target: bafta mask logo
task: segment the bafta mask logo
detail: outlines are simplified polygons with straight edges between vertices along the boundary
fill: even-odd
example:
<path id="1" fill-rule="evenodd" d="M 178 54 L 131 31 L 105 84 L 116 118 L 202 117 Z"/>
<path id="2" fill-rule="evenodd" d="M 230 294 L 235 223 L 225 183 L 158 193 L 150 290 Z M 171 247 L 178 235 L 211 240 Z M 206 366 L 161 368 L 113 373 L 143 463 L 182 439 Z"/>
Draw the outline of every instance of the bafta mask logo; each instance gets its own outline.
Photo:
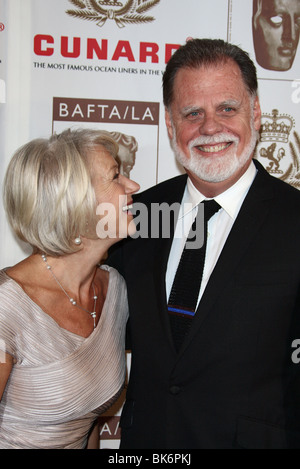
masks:
<path id="1" fill-rule="evenodd" d="M 130 178 L 130 173 L 133 168 L 135 164 L 136 158 L 136 153 L 138 150 L 138 143 L 134 136 L 124 134 L 120 132 L 114 131 L 103 131 L 101 132 L 108 135 L 112 138 L 118 143 L 119 149 L 118 154 L 116 159 L 119 164 L 120 173 L 126 177 Z"/>
<path id="2" fill-rule="evenodd" d="M 273 109 L 271 114 L 262 114 L 262 123 L 260 131 L 260 137 L 256 152 L 256 156 L 261 162 L 269 173 L 281 179 L 295 187 L 300 189 L 300 137 L 298 133 L 293 130 L 295 123 L 292 117 L 284 114 L 280 115 L 278 109 Z"/>
<path id="3" fill-rule="evenodd" d="M 68 0 L 78 9 L 74 10 L 66 10 L 67 14 L 76 18 L 97 22 L 97 26 L 101 27 L 105 24 L 107 20 L 112 20 L 121 28 L 128 24 L 142 24 L 153 21 L 154 17 L 145 15 L 146 12 L 160 2 L 160 0 L 129 0 L 121 2 L 117 0 Z"/>
<path id="4" fill-rule="evenodd" d="M 117 158 L 120 166 L 120 172 L 124 175 L 129 178 L 130 177 L 130 173 L 133 168 L 135 164 L 136 157 L 136 153 L 138 149 L 138 144 L 135 137 L 131 136 L 118 132 L 109 132 L 110 136 L 117 142 L 119 146 L 119 150 Z"/>
<path id="5" fill-rule="evenodd" d="M 253 40 L 257 64 L 266 69 L 278 71 L 287 71 L 292 67 L 297 50 L 299 40 L 300 18 L 300 0 L 253 0 L 253 15 L 252 20 Z"/>

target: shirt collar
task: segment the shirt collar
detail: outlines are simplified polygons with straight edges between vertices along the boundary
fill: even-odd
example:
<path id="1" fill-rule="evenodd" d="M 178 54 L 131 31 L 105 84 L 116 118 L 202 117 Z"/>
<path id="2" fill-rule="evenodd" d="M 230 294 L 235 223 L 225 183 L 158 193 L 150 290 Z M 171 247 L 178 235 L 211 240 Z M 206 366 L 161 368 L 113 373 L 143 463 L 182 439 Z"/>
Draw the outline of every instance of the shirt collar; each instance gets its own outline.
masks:
<path id="1" fill-rule="evenodd" d="M 257 170 L 252 160 L 251 163 L 246 171 L 236 183 L 224 192 L 218 195 L 215 199 L 219 204 L 228 214 L 233 219 L 235 219 L 246 195 L 256 175 Z M 182 202 L 181 210 L 178 218 L 182 218 L 190 212 L 201 202 L 207 198 L 204 195 L 196 189 L 190 178 L 188 178 L 186 187 Z"/>

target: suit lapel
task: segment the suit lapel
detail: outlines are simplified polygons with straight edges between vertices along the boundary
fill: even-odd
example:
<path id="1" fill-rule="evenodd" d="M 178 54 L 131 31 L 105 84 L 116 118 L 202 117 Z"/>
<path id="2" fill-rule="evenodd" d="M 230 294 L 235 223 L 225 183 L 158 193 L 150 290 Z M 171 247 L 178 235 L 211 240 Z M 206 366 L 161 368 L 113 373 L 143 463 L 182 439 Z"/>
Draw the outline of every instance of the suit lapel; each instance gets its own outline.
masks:
<path id="1" fill-rule="evenodd" d="M 179 356 L 182 354 L 201 326 L 207 314 L 211 314 L 213 306 L 226 287 L 228 281 L 230 280 L 253 238 L 259 229 L 270 209 L 273 196 L 273 191 L 269 183 L 270 177 L 263 168 L 258 167 L 258 172 L 254 181 L 247 195 L 222 251 L 202 297 L 190 331 L 185 340 L 180 351 Z"/>

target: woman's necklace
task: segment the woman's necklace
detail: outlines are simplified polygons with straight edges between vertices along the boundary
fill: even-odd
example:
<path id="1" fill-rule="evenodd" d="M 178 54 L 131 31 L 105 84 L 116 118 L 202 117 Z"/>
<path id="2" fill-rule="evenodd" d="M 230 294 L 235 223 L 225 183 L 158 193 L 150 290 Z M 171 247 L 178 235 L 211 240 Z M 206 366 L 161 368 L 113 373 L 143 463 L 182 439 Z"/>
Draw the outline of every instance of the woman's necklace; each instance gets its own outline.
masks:
<path id="1" fill-rule="evenodd" d="M 77 307 L 88 313 L 93 318 L 94 324 L 94 330 L 96 327 L 96 310 L 97 298 L 98 298 L 95 292 L 95 288 L 94 283 L 92 283 L 93 293 L 94 306 L 94 310 L 91 312 L 84 308 L 80 305 L 72 298 L 69 295 L 63 287 L 55 275 L 50 265 L 48 263 L 46 254 L 42 254 L 42 258 L 45 263 L 47 268 L 50 272 L 51 273 L 53 278 L 57 284 L 67 297 L 72 305 Z"/>

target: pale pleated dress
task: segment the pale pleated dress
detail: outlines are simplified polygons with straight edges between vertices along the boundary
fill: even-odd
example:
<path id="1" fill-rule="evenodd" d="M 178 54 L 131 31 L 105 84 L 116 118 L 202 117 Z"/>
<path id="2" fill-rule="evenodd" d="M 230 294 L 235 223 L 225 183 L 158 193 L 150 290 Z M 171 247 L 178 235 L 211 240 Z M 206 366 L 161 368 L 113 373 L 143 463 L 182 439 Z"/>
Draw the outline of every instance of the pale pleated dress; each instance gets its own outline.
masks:
<path id="1" fill-rule="evenodd" d="M 16 360 L 0 404 L 0 449 L 85 449 L 90 430 L 98 416 L 106 410 L 115 400 L 123 387 L 125 378 L 125 331 L 128 314 L 127 294 L 124 280 L 114 268 L 103 266 L 109 273 L 109 281 L 107 295 L 97 327 L 88 338 L 81 337 L 62 328 L 34 302 L 28 296 L 16 282 L 6 275 L 5 270 L 0 270 L 0 349 L 12 355 Z"/>

